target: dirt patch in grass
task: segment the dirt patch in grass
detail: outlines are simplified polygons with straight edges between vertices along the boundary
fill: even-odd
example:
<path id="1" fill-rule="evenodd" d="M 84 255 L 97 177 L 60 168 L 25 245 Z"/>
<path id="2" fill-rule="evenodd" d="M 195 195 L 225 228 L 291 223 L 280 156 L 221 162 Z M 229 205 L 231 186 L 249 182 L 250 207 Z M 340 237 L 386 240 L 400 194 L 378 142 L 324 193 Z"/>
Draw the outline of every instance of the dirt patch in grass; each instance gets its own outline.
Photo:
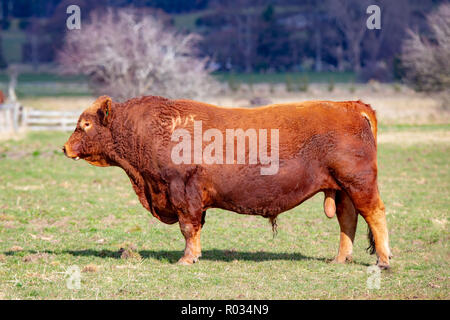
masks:
<path id="1" fill-rule="evenodd" d="M 46 228 L 53 227 L 55 227 L 59 229 L 64 230 L 70 225 L 71 217 L 67 216 L 65 216 L 60 219 L 56 220 L 52 220 L 39 218 L 34 219 L 29 221 L 29 224 L 32 226 L 33 230 L 40 231 L 41 231 Z"/>
<path id="2" fill-rule="evenodd" d="M 39 190 L 44 189 L 44 186 L 40 185 L 12 185 L 8 183 L 9 184 L 3 185 L 5 186 L 0 186 L 0 189 L 11 189 L 17 191 L 26 191 Z"/>
<path id="3" fill-rule="evenodd" d="M 47 261 L 50 259 L 50 255 L 47 253 L 38 253 L 34 254 L 27 255 L 21 260 L 24 262 L 28 263 L 32 262 L 31 263 L 43 261 Z"/>
<path id="4" fill-rule="evenodd" d="M 9 249 L 9 251 L 14 252 L 24 251 L 22 250 L 24 249 L 20 246 L 15 245 L 13 246 Z"/>
<path id="5" fill-rule="evenodd" d="M 1 226 L 6 229 L 12 229 L 16 228 L 16 224 L 15 221 L 3 221 L 0 223 L 0 227 Z"/>
<path id="6" fill-rule="evenodd" d="M 53 238 L 55 237 L 52 235 L 36 235 L 29 233 L 30 237 L 34 239 L 39 239 L 44 241 L 48 241 L 52 243 L 56 243 L 60 241 Z"/>
<path id="7" fill-rule="evenodd" d="M 121 259 L 124 259 L 129 260 L 127 259 L 134 260 L 142 260 L 142 259 L 141 255 L 137 251 L 137 247 L 135 244 L 131 243 L 126 243 L 122 245 L 118 251 L 118 255 L 119 254 Z"/>
<path id="8" fill-rule="evenodd" d="M 6 214 L 2 213 L 4 214 L 0 214 L 0 221 L 10 221 L 14 220 L 14 216 Z"/>
<path id="9" fill-rule="evenodd" d="M 97 265 L 91 264 L 87 264 L 89 265 L 84 266 L 82 270 L 83 273 L 95 273 L 99 271 L 99 267 Z"/>
<path id="10" fill-rule="evenodd" d="M 101 224 L 106 227 L 111 227 L 116 225 L 120 223 L 120 220 L 115 217 L 115 216 L 111 214 L 101 220 Z"/>

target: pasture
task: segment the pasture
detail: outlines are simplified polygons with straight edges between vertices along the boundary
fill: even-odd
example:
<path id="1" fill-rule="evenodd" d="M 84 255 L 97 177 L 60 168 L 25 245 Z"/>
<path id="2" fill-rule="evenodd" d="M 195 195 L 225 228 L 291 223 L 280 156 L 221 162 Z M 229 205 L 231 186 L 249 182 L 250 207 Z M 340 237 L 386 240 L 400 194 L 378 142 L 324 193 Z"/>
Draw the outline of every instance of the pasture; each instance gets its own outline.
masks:
<path id="1" fill-rule="evenodd" d="M 279 215 L 278 233 L 274 238 L 269 222 L 261 217 L 245 216 L 216 209 L 208 210 L 202 234 L 203 256 L 198 263 L 188 267 L 175 265 L 184 248 L 184 240 L 177 225 L 166 225 L 151 216 L 139 203 L 124 172 L 117 168 L 98 168 L 81 161 L 76 162 L 65 158 L 60 150 L 69 134 L 57 132 L 26 133 L 20 139 L 0 141 L 0 299 L 368 299 L 449 299 L 449 205 L 448 196 L 450 185 L 450 124 L 403 125 L 381 123 L 379 130 L 379 184 L 386 207 L 391 246 L 394 254 L 391 271 L 381 273 L 381 289 L 367 289 L 368 268 L 377 259 L 365 252 L 367 225 L 360 216 L 352 263 L 342 265 L 329 263 L 338 250 L 339 228 L 336 218 L 328 220 L 323 213 L 321 194 L 290 211 Z M 80 289 L 69 289 L 66 284 L 68 268 L 78 266 L 82 272 Z"/>

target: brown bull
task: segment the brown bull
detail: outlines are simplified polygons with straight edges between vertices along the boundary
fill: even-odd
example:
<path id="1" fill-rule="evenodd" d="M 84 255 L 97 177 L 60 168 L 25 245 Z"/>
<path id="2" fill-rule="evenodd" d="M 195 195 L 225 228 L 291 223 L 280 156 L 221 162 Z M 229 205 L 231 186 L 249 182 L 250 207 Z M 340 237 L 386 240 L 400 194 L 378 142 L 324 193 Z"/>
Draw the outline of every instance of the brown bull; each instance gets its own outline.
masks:
<path id="1" fill-rule="evenodd" d="M 63 148 L 66 155 L 73 159 L 83 159 L 96 166 L 119 166 L 126 172 L 142 205 L 161 221 L 170 224 L 178 222 L 186 243 L 184 254 L 178 263 L 191 265 L 201 256 L 200 235 L 207 208 L 220 208 L 243 214 L 262 215 L 274 222 L 278 214 L 295 207 L 319 192 L 325 192 L 324 211 L 329 218 L 336 213 L 340 226 L 340 244 L 336 262 L 344 262 L 351 258 L 358 213 L 368 222 L 372 253 L 376 251 L 380 268 L 389 268 L 390 252 L 384 206 L 379 194 L 377 183 L 377 146 L 376 141 L 377 123 L 374 111 L 370 106 L 359 101 L 336 102 L 318 101 L 273 105 L 251 109 L 237 108 L 223 108 L 188 100 L 173 100 L 152 96 L 133 99 L 123 103 L 116 103 L 106 96 L 102 96 L 81 114 L 76 129 Z M 271 156 L 277 155 L 276 168 L 269 173 L 261 171 L 270 164 L 252 156 L 257 130 L 260 134 L 259 148 L 265 136 Z M 244 136 L 243 150 L 239 150 L 238 135 L 229 137 L 231 129 L 242 129 Z M 184 141 L 187 146 L 194 146 L 193 150 L 180 147 L 180 142 L 191 137 L 193 141 Z M 205 134 L 198 139 L 198 126 Z M 219 144 L 226 140 L 231 143 L 231 147 Z M 217 161 L 226 158 L 226 163 Z M 214 133 L 206 138 L 207 132 Z M 205 140 L 211 143 L 205 147 Z M 182 158 L 174 160 L 174 155 Z"/>

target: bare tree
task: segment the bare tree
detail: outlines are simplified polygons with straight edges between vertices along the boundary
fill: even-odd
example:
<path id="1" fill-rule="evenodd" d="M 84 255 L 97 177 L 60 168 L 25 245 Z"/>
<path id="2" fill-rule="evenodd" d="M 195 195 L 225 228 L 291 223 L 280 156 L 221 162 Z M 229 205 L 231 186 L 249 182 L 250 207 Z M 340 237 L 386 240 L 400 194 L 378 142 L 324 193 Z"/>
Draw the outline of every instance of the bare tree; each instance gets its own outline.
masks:
<path id="1" fill-rule="evenodd" d="M 122 100 L 146 94 L 152 94 L 175 98 L 200 98 L 205 95 L 213 93 L 216 83 L 210 75 L 207 58 L 199 58 L 196 54 L 195 47 L 200 36 L 193 34 L 180 34 L 172 31 L 155 18 L 150 16 L 139 15 L 135 10 L 128 9 L 117 11 L 108 10 L 91 13 L 90 23 L 83 25 L 81 30 L 68 31 L 63 49 L 59 54 L 59 60 L 65 71 L 73 73 L 80 73 L 89 75 L 93 89 L 99 94 L 108 94 L 115 98 Z"/>
<path id="2" fill-rule="evenodd" d="M 232 42 L 238 47 L 233 47 L 233 50 L 238 50 L 238 55 L 242 60 L 245 72 L 249 73 L 253 70 L 254 66 L 256 52 L 258 24 L 257 17 L 258 11 L 252 6 L 258 6 L 262 2 L 259 0 L 225 0 L 213 2 L 212 7 L 219 11 L 222 15 L 226 16 L 232 26 L 233 32 L 236 39 Z"/>
<path id="3" fill-rule="evenodd" d="M 406 76 L 406 80 L 415 86 L 418 90 L 427 91 L 449 91 L 450 85 L 450 4 L 447 3 L 440 6 L 438 9 L 427 16 L 428 24 L 431 32 L 429 37 L 422 37 L 418 32 L 409 31 L 409 37 L 404 41 L 402 49 L 402 63 L 405 69 Z"/>
<path id="4" fill-rule="evenodd" d="M 398 0 L 394 1 L 384 0 L 380 0 L 376 2 L 381 7 L 382 21 L 382 25 L 381 29 L 368 30 L 364 36 L 363 45 L 364 68 L 361 72 L 360 76 L 365 80 L 375 79 L 383 81 L 392 80 L 394 75 L 392 71 L 395 58 L 401 50 L 401 44 L 408 26 L 410 25 L 411 15 L 411 6 L 408 0 Z"/>
<path id="5" fill-rule="evenodd" d="M 361 48 L 365 33 L 367 29 L 366 26 L 366 21 L 367 17 L 366 12 L 367 7 L 371 4 L 369 0 L 329 0 L 327 7 L 331 16 L 335 18 L 336 24 L 344 36 L 347 50 L 347 55 L 353 67 L 354 71 L 359 72 L 361 68 Z"/>

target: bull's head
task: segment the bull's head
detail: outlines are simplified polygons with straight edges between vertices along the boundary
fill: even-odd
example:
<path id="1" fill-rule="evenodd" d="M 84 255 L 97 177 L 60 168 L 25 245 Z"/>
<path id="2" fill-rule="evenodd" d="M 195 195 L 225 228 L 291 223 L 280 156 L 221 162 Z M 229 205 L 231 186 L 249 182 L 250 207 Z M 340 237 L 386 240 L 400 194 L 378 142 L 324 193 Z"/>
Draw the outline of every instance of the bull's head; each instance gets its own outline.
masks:
<path id="1" fill-rule="evenodd" d="M 75 160 L 83 159 L 93 165 L 100 166 L 109 166 L 110 162 L 107 155 L 106 147 L 111 140 L 111 135 L 109 127 L 110 121 L 112 116 L 112 112 L 111 108 L 112 102 L 111 98 L 107 96 L 101 96 L 94 102 L 92 106 L 85 110 L 80 116 L 75 130 L 63 147 L 63 151 L 66 156 Z"/>

